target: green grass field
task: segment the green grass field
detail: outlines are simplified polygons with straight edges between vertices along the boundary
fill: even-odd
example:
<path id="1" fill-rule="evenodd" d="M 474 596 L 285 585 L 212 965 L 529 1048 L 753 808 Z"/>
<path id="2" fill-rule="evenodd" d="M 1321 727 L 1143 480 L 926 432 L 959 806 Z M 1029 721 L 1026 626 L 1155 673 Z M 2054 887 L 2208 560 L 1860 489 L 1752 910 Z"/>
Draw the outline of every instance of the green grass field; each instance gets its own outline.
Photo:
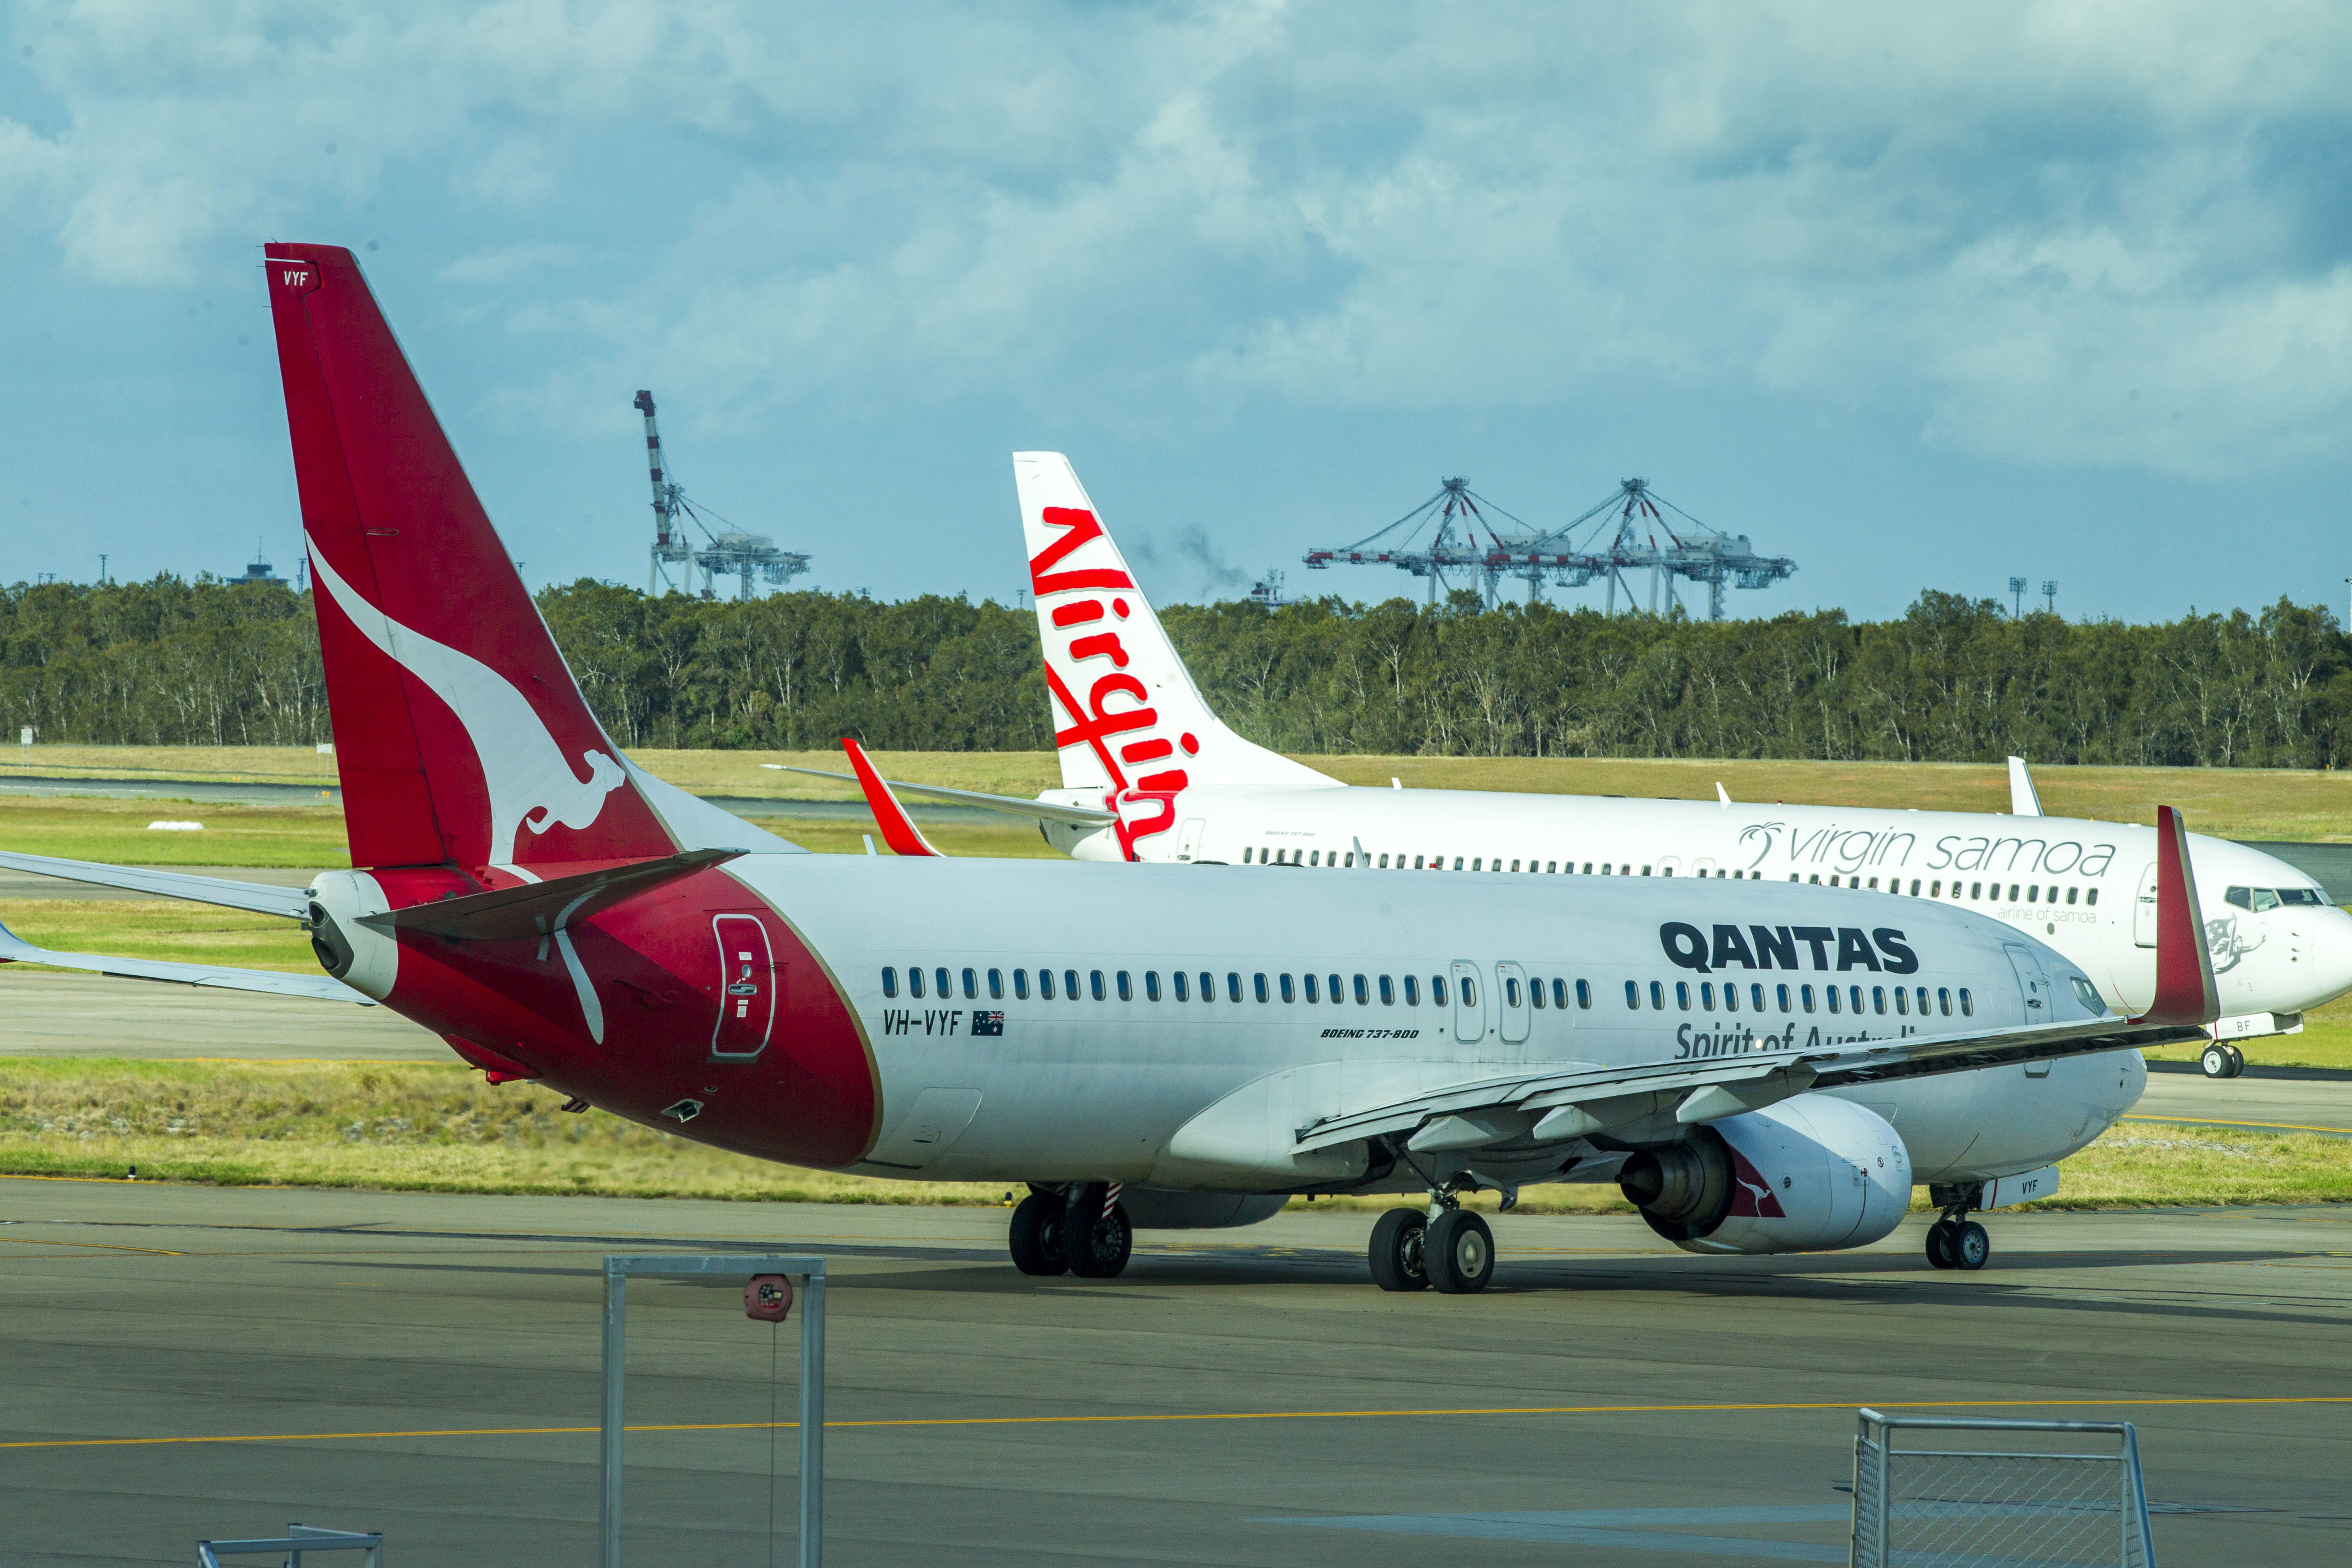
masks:
<path id="1" fill-rule="evenodd" d="M 805 1171 L 737 1156 L 594 1111 L 563 1114 L 559 1095 L 526 1083 L 492 1088 L 467 1068 L 442 1065 L 0 1060 L 0 1175 L 121 1177 L 135 1166 L 142 1180 L 457 1192 L 691 1197 L 753 1201 L 996 1205 L 1007 1196 L 1003 1184 L 891 1182 Z M 2131 1122 L 2067 1162 L 2060 1208 L 2352 1200 L 2352 1141 Z M 1521 1206 L 1534 1213 L 1631 1212 L 1612 1185 L 1546 1185 L 1525 1191 Z M 1396 1198 L 1323 1199 L 1317 1206 L 1384 1208 Z"/>
<path id="2" fill-rule="evenodd" d="M 492 1089 L 460 1067 L 0 1061 L 0 1173 L 117 1175 L 135 1163 L 147 1178 L 469 1191 L 601 1193 L 782 1200 L 999 1203 L 1002 1188 L 875 1183 L 763 1165 L 598 1114 L 561 1116 L 549 1094 L 524 1084 Z M 1997 768 L 1921 765 L 1349 758 L 1301 759 L 1352 782 L 1706 798 L 1717 778 L 1738 798 L 1999 810 L 2006 805 L 2006 776 Z M 0 795 L 0 848 L 130 864 L 319 868 L 346 865 L 341 812 L 336 805 L 264 807 Z M 2352 1142 L 2128 1123 L 2069 1162 L 2063 1205 L 2352 1200 Z M 2181 805 L 2200 830 L 2233 836 L 2352 840 L 2352 784 L 2330 774 L 2051 768 L 2037 775 L 2050 810 L 2148 821 L 2158 800 Z M 315 966 L 304 938 L 289 921 L 169 900 L 93 900 L 67 896 L 0 900 L 0 921 L 38 945 L 308 973 Z M 774 799 L 761 824 L 819 853 L 864 853 L 865 822 L 791 816 L 792 798 L 854 798 L 854 789 L 760 769 L 765 760 L 837 768 L 835 753 L 653 752 L 641 760 L 688 789 Z M 58 775 L 172 776 L 317 781 L 331 760 L 297 750 L 36 749 Z M 891 776 L 1020 795 L 1056 784 L 1052 758 L 1040 754 L 891 753 L 880 760 Z M 2302 1035 L 2251 1042 L 2253 1062 L 2352 1069 L 2352 999 L 2313 1011 Z M 1055 858 L 1031 826 L 927 827 L 940 849 L 954 855 Z M 1538 1212 L 1622 1212 L 1613 1187 L 1557 1186 L 1529 1191 L 1527 1207 Z M 203 820 L 201 833 L 150 832 L 157 818 Z"/>
<path id="3" fill-rule="evenodd" d="M 1739 801 L 2005 812 L 2008 802 L 2005 769 L 1992 764 L 1666 760 L 1301 756 L 1297 760 L 1350 784 L 1378 785 L 1398 777 L 1408 786 L 1711 799 L 1718 781 Z M 2035 779 L 2046 809 L 2054 814 L 2151 824 L 2158 803 L 2179 806 L 2195 830 L 2229 837 L 2352 843 L 2352 773 L 2215 769 L 2036 767 Z M 0 747 L 0 777 L 173 778 L 331 784 L 333 760 L 304 748 Z M 775 799 L 857 799 L 855 785 L 770 771 L 762 763 L 786 763 L 835 772 L 847 771 L 838 749 L 804 752 L 647 751 L 633 754 L 651 772 L 691 792 Z M 885 776 L 1024 797 L 1060 784 L 1055 760 L 1049 752 L 874 752 Z"/>

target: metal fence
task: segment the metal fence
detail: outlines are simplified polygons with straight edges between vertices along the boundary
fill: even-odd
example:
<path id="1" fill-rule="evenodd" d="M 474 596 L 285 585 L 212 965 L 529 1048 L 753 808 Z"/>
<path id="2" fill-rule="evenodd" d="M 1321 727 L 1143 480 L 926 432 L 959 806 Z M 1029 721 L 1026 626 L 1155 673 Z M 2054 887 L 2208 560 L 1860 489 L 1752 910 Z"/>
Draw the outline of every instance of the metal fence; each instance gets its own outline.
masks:
<path id="1" fill-rule="evenodd" d="M 822 1568 L 825 1259 L 814 1256 L 737 1254 L 669 1255 L 609 1256 L 605 1258 L 601 1458 L 600 1563 L 603 1568 L 621 1568 L 624 1517 L 625 1370 L 626 1342 L 626 1286 L 630 1276 L 665 1278 L 787 1276 L 800 1279 L 801 1365 L 798 1421 L 799 1468 L 798 1568 Z"/>
<path id="2" fill-rule="evenodd" d="M 282 1555 L 286 1568 L 302 1568 L 303 1556 L 311 1552 L 358 1550 L 365 1552 L 364 1568 L 380 1568 L 383 1539 L 382 1533 L 344 1531 L 290 1523 L 284 1538 L 204 1541 L 197 1542 L 198 1568 L 222 1568 L 219 1559 L 225 1555 Z"/>
<path id="3" fill-rule="evenodd" d="M 2130 1423 L 2087 1423 L 1887 1415 L 1864 1408 L 1856 1438 L 1851 1557 L 1852 1568 L 1888 1568 L 1931 1563 L 1939 1568 L 2045 1568 L 2054 1565 L 2111 1565 L 2115 1568 L 2155 1568 L 2135 1429 Z"/>

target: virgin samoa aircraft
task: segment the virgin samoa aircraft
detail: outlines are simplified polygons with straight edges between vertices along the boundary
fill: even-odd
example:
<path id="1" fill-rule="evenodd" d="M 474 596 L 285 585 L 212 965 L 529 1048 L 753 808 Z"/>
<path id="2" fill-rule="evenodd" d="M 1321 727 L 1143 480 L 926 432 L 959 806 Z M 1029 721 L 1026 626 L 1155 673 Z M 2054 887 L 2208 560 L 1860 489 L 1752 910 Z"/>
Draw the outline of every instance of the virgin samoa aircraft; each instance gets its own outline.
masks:
<path id="1" fill-rule="evenodd" d="M 273 244 L 266 261 L 353 864 L 296 890 L 11 854 L 1 864 L 299 919 L 326 973 L 302 977 L 47 951 L 7 937 L 0 956 L 115 974 L 381 1004 L 434 1031 L 493 1079 L 530 1079 L 639 1123 L 760 1158 L 884 1177 L 1030 1183 L 1008 1238 L 1021 1269 L 1104 1278 L 1126 1265 L 1133 1227 L 1217 1227 L 1265 1218 L 1296 1193 L 1416 1194 L 1378 1223 L 1368 1257 L 1384 1288 L 1476 1291 L 1495 1268 L 1492 1230 L 1460 1195 L 1546 1181 L 1615 1183 L 1659 1235 L 1694 1252 L 1758 1253 L 1858 1247 L 1889 1235 L 1922 1181 L 1947 1208 L 1927 1246 L 1939 1267 L 1980 1268 L 1990 1243 L 1969 1212 L 2055 1191 L 2054 1163 L 2095 1137 L 2139 1094 L 2142 1047 L 2195 1038 L 2218 1008 L 2183 830 L 2168 809 L 2149 847 L 2158 866 L 2152 1005 L 2130 1020 L 2111 1014 L 2084 968 L 2026 932 L 1934 898 L 1873 903 L 1822 885 L 1474 874 L 1405 884 L 1365 865 L 1317 879 L 1269 865 L 1139 865 L 812 856 L 649 776 L 611 742 L 580 694 L 348 250 Z"/>
<path id="2" fill-rule="evenodd" d="M 1291 866 L 1307 869 L 1768 880 L 1849 889 L 1845 921 L 1912 918 L 1855 909 L 1855 901 L 1895 895 L 1972 910 L 2054 947 L 2092 980 L 2107 1005 L 2126 1015 L 2149 1006 L 2156 984 L 2157 831 L 2147 826 L 2044 816 L 2022 763 L 2012 759 L 2011 816 L 1732 803 L 1650 800 L 1520 793 L 1352 787 L 1241 738 L 1212 712 L 1064 455 L 1034 451 L 1013 458 L 1063 784 L 1033 801 L 889 781 L 892 788 L 1037 817 L 1047 841 L 1078 859 Z M 2301 1028 L 2301 1013 L 2352 990 L 2352 921 L 2309 876 L 2272 857 L 2223 839 L 2190 837 L 2200 884 L 2226 889 L 2206 923 L 2224 1012 L 2201 1061 L 2208 1077 L 2235 1077 L 2245 1062 L 2232 1040 Z"/>

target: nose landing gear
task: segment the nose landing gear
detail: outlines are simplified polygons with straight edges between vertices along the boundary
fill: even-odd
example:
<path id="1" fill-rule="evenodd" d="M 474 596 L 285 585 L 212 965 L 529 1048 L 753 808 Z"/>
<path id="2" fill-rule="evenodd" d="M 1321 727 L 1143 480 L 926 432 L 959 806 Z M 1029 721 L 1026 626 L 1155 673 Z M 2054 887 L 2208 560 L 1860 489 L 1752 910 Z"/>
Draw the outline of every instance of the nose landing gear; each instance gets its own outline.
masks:
<path id="1" fill-rule="evenodd" d="M 1493 1276 L 1496 1253 L 1490 1228 L 1479 1214 L 1458 1206 L 1460 1185 L 1450 1184 L 1433 1190 L 1427 1211 L 1402 1208 L 1388 1211 L 1376 1224 L 1367 1253 L 1373 1281 L 1384 1291 L 1411 1291 L 1433 1287 L 1443 1294 L 1469 1294 L 1483 1290 Z"/>
<path id="2" fill-rule="evenodd" d="M 1925 1251 L 1930 1264 L 1939 1269 L 1979 1270 L 1988 1263 L 1990 1252 L 1990 1235 L 1982 1226 L 1967 1218 L 1970 1205 L 1964 1199 L 1948 1205 L 1941 1217 L 1928 1229 Z"/>
<path id="3" fill-rule="evenodd" d="M 2209 1079 L 2231 1079 L 2242 1075 L 2245 1066 L 2242 1051 L 2234 1045 L 2217 1042 L 2207 1047 L 2200 1055 L 2200 1065 L 2203 1075 Z"/>

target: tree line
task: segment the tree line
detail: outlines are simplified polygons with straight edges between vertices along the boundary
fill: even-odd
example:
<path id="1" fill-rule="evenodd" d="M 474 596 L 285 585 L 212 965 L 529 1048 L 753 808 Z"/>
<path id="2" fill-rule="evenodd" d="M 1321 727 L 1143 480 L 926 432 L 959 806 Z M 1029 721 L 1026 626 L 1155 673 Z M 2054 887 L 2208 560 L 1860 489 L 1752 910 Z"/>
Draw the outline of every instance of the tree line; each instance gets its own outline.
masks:
<path id="1" fill-rule="evenodd" d="M 2145 625 L 2009 614 L 1996 603 L 1927 590 L 1897 619 L 1859 623 L 1834 610 L 1721 623 L 1519 604 L 1487 609 L 1469 592 L 1438 604 L 1349 604 L 1333 596 L 1272 608 L 1252 600 L 1167 607 L 1162 619 L 1213 705 L 1244 736 L 1287 752 L 1990 761 L 2013 752 L 2047 763 L 2336 768 L 2352 752 L 2352 647 L 2330 610 L 2289 603 Z M 895 603 L 811 592 L 711 602 L 583 580 L 542 590 L 537 602 L 599 718 L 625 747 L 823 748 L 845 733 L 886 749 L 1043 750 L 1052 743 L 1035 626 L 1029 610 L 929 595 Z M 277 586 L 162 577 L 138 584 L 18 585 L 0 591 L 0 721 L 8 739 L 27 724 L 52 743 L 298 744 L 331 739 L 310 599 Z"/>

